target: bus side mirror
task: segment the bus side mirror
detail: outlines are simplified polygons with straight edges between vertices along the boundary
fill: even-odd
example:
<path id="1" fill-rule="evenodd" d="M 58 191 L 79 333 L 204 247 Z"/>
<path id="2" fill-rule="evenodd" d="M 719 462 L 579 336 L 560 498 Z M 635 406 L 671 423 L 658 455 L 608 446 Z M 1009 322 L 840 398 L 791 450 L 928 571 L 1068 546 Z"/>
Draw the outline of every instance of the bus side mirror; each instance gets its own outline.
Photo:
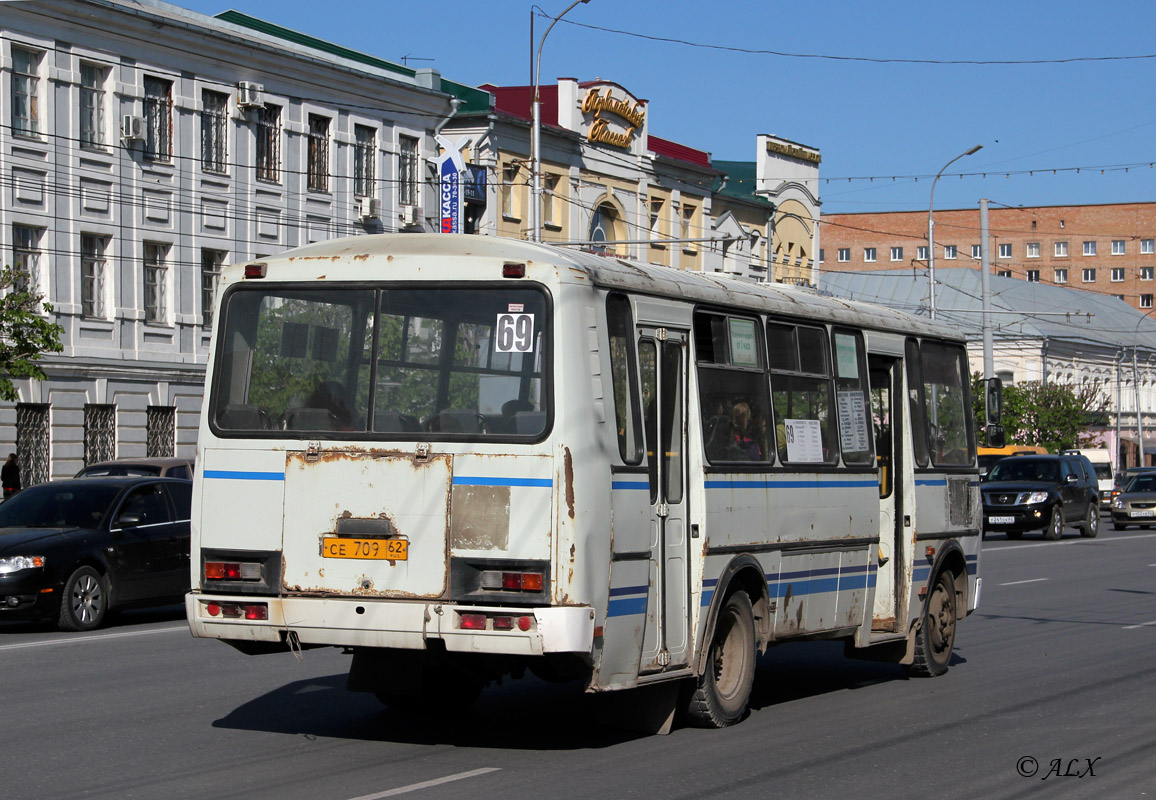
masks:
<path id="1" fill-rule="evenodd" d="M 986 421 L 988 426 L 999 426 L 1002 420 L 1002 382 L 1000 378 L 994 377 L 985 381 L 985 395 Z"/>
<path id="2" fill-rule="evenodd" d="M 988 446 L 995 448 L 1001 448 L 1006 446 L 1006 436 L 1004 427 L 1001 425 L 988 425 L 986 428 L 986 435 Z"/>

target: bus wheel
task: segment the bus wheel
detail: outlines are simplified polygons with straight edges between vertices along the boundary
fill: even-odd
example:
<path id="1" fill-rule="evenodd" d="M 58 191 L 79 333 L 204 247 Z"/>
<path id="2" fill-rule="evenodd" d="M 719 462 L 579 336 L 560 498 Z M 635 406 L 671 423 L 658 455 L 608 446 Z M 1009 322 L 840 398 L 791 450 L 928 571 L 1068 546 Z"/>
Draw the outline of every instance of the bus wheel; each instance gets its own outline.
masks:
<path id="1" fill-rule="evenodd" d="M 1058 540 L 1062 537 L 1063 525 L 1063 514 L 1062 505 L 1058 504 L 1052 508 L 1052 513 L 1043 534 L 1045 539 L 1052 540 Z"/>
<path id="2" fill-rule="evenodd" d="M 1092 503 L 1089 506 L 1088 516 L 1081 528 L 1082 537 L 1093 538 L 1098 535 L 1099 527 L 1099 509 L 1098 504 Z"/>
<path id="3" fill-rule="evenodd" d="M 688 721 L 695 726 L 720 728 L 738 723 L 746 714 L 754 678 L 756 659 L 755 628 L 751 601 L 745 592 L 737 591 L 727 598 L 716 622 L 703 674 L 698 679 L 687 708 Z"/>
<path id="4" fill-rule="evenodd" d="M 921 625 L 916 635 L 914 661 L 907 669 L 908 674 L 923 677 L 937 676 L 947 671 L 953 649 L 957 618 L 957 610 L 953 577 L 949 570 L 944 570 L 939 573 L 926 604 Z"/>

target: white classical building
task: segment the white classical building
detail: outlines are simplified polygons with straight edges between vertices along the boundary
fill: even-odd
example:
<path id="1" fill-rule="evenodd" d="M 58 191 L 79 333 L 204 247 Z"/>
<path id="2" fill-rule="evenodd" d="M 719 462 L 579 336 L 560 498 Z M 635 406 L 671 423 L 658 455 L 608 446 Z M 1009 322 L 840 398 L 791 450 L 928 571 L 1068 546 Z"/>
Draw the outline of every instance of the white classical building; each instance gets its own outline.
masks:
<path id="1" fill-rule="evenodd" d="M 213 327 L 212 302 L 219 267 L 334 236 L 427 227 L 432 188 L 426 164 L 436 152 L 435 135 L 456 111 L 488 109 L 489 94 L 445 80 L 434 70 L 411 70 L 234 12 L 209 17 L 151 0 L 30 0 L 0 3 L 0 177 L 0 242 L 5 262 L 28 272 L 64 329 L 64 351 L 44 359 L 47 381 L 18 380 L 19 403 L 0 405 L 0 447 L 20 451 L 26 484 L 72 475 L 83 463 L 119 456 L 193 455 L 206 361 Z"/>

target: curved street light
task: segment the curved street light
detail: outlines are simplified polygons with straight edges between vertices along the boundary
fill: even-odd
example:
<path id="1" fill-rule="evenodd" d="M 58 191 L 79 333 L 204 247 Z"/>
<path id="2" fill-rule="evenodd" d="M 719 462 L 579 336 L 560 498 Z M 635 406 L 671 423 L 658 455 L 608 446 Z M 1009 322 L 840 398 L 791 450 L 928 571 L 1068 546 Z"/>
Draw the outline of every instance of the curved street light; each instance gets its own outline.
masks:
<path id="1" fill-rule="evenodd" d="M 532 178 L 530 220 L 531 226 L 530 237 L 532 241 L 541 241 L 541 165 L 540 150 L 541 116 L 539 84 L 541 54 L 544 42 L 555 24 L 570 11 L 578 5 L 587 3 L 591 0 L 574 0 L 566 9 L 554 18 L 543 34 L 539 42 L 535 59 L 533 87 L 531 156 L 531 174 Z"/>
<path id="2" fill-rule="evenodd" d="M 962 158 L 973 154 L 982 149 L 983 145 L 979 144 L 960 154 L 945 164 L 933 180 L 929 205 L 928 224 L 928 246 L 929 278 L 930 292 L 929 296 L 930 318 L 935 319 L 935 291 L 934 260 L 935 256 L 933 228 L 934 228 L 933 217 L 934 192 L 936 183 L 949 166 Z"/>

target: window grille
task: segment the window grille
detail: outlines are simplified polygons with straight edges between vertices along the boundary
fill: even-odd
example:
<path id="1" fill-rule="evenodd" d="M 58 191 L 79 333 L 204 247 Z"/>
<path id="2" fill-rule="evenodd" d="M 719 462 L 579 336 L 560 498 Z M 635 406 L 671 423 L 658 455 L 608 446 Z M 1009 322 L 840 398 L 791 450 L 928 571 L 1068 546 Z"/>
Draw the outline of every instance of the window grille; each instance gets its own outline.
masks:
<path id="1" fill-rule="evenodd" d="M 147 457 L 175 457 L 176 413 L 176 408 L 171 406 L 148 406 L 146 414 L 147 436 Z"/>
<path id="2" fill-rule="evenodd" d="M 354 169 L 354 194 L 358 197 L 373 197 L 375 193 L 376 130 L 370 127 L 356 124 L 355 129 Z"/>
<path id="3" fill-rule="evenodd" d="M 280 182 L 280 155 L 279 151 L 280 135 L 280 106 L 265 105 L 259 111 L 256 123 L 257 130 L 256 143 L 256 179 L 272 182 Z"/>
<path id="4" fill-rule="evenodd" d="M 418 189 L 418 161 L 419 139 L 402 135 L 399 139 L 399 151 L 398 176 L 400 191 L 399 200 L 402 205 L 417 206 L 419 194 Z"/>
<path id="5" fill-rule="evenodd" d="M 145 91 L 144 105 L 146 124 L 146 137 L 144 154 L 147 159 L 163 162 L 171 161 L 172 153 L 172 102 L 171 98 L 172 82 L 161 79 L 146 77 L 144 81 Z"/>
<path id="6" fill-rule="evenodd" d="M 21 472 L 21 483 L 24 488 L 46 482 L 50 479 L 50 447 L 51 441 L 50 404 L 19 403 L 16 407 L 16 446 Z"/>
<path id="7" fill-rule="evenodd" d="M 309 128 L 308 135 L 308 186 L 310 190 L 324 192 L 328 191 L 329 137 L 329 119 L 321 116 L 310 114 L 308 121 Z"/>
<path id="8" fill-rule="evenodd" d="M 218 92 L 206 90 L 202 93 L 201 134 L 202 167 L 207 172 L 222 174 L 227 173 L 227 117 L 228 95 Z"/>
<path id="9" fill-rule="evenodd" d="M 86 465 L 115 459 L 116 425 L 116 406 L 112 404 L 85 404 L 84 409 L 84 460 Z"/>

